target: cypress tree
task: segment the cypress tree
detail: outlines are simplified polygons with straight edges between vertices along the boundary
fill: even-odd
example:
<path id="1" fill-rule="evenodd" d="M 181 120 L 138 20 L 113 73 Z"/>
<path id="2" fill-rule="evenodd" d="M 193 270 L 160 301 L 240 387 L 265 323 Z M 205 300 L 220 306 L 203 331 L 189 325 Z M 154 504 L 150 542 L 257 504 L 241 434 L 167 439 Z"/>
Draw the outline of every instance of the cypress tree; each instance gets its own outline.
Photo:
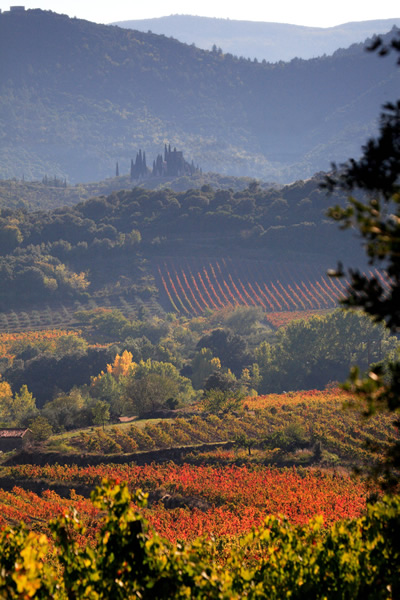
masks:
<path id="1" fill-rule="evenodd" d="M 133 172 L 133 178 L 136 179 L 139 177 L 140 171 L 140 160 L 139 153 L 136 154 L 134 169 Z"/>

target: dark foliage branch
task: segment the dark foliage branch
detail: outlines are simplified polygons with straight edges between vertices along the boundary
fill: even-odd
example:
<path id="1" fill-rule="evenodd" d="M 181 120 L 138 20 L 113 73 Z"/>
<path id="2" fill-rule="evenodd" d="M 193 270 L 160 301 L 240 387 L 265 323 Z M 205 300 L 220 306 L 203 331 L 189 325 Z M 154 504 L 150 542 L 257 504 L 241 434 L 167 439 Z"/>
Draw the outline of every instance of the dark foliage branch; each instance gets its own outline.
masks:
<path id="1" fill-rule="evenodd" d="M 383 321 L 391 331 L 398 332 L 400 327 L 400 100 L 384 105 L 380 120 L 379 136 L 368 141 L 359 160 L 352 159 L 338 167 L 333 164 L 333 171 L 326 179 L 324 187 L 331 191 L 338 188 L 357 195 L 350 195 L 346 208 L 335 206 L 329 210 L 329 215 L 345 229 L 352 228 L 357 231 L 363 241 L 370 264 L 380 265 L 389 277 L 389 289 L 385 289 L 378 277 L 371 278 L 357 269 L 349 269 L 351 285 L 344 303 L 348 307 L 360 308 L 377 321 Z M 366 376 L 362 376 L 357 368 L 353 368 L 345 388 L 356 393 L 365 403 L 367 416 L 380 409 L 398 413 L 400 409 L 400 362 L 394 361 L 385 366 L 379 364 L 370 369 Z M 384 485 L 393 489 L 398 488 L 400 469 L 400 442 L 396 439 L 387 452 L 386 459 L 380 471 L 384 476 Z M 400 53 L 400 39 L 395 38 L 386 46 L 377 38 L 369 49 L 378 50 L 381 57 L 393 50 Z M 339 265 L 338 271 L 332 275 L 343 276 L 343 267 Z M 398 429 L 400 422 L 398 418 L 394 424 Z"/>

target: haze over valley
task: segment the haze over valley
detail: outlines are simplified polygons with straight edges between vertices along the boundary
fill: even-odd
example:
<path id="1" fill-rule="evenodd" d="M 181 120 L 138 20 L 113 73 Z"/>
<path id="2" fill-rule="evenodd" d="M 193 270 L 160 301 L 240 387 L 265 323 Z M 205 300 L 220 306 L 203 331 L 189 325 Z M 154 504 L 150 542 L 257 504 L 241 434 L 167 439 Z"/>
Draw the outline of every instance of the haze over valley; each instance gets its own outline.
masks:
<path id="1" fill-rule="evenodd" d="M 70 182 L 97 181 L 113 175 L 118 160 L 121 174 L 129 172 L 130 163 L 140 148 L 154 159 L 167 143 L 183 152 L 189 162 L 193 161 L 205 171 L 252 177 L 284 183 L 311 176 L 317 171 L 329 169 L 331 161 L 341 161 L 358 154 L 366 138 L 376 131 L 379 108 L 384 101 L 395 99 L 398 89 L 398 76 L 392 56 L 383 61 L 376 54 L 366 53 L 364 44 L 357 44 L 326 57 L 273 64 L 242 59 L 218 50 L 206 51 L 163 36 L 100 25 L 38 10 L 0 14 L 0 106 L 3 117 L 1 125 L 0 177 L 35 179 L 48 175 L 65 178 Z"/>

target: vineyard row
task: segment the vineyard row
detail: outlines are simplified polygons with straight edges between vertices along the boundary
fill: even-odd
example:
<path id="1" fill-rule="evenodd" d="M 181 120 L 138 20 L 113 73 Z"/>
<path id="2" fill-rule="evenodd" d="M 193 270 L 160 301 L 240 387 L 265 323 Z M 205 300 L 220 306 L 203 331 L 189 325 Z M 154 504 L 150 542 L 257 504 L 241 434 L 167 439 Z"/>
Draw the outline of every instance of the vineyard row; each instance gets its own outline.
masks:
<path id="1" fill-rule="evenodd" d="M 250 266 L 241 261 L 235 262 L 223 259 L 205 262 L 195 261 L 179 261 L 168 259 L 157 265 L 158 283 L 169 309 L 188 316 L 200 315 L 207 310 L 216 310 L 228 307 L 234 308 L 239 306 L 260 307 L 267 313 L 287 311 L 304 311 L 334 308 L 345 294 L 348 282 L 322 275 L 315 269 L 304 267 L 288 267 L 284 265 L 267 269 L 261 263 L 255 262 Z M 376 270 L 368 272 L 368 276 L 377 276 L 385 290 L 389 290 L 388 281 Z"/>

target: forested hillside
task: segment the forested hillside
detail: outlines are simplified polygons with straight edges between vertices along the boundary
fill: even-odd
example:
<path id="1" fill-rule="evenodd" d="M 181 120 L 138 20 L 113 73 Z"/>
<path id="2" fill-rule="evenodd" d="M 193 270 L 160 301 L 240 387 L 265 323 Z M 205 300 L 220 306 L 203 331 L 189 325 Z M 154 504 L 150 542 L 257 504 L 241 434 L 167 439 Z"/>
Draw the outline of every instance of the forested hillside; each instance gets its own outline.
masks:
<path id="1" fill-rule="evenodd" d="M 328 168 L 331 160 L 342 160 L 357 153 L 366 136 L 374 130 L 379 105 L 395 96 L 398 86 L 398 75 L 393 68 L 393 60 L 380 61 L 378 57 L 365 52 L 363 45 L 357 45 L 324 58 L 275 64 L 253 62 L 216 51 L 204 51 L 163 36 L 100 25 L 39 10 L 24 11 L 0 14 L 0 110 L 3 117 L 1 128 L 0 176 L 32 179 L 55 175 L 73 181 L 99 180 L 114 174 L 117 160 L 122 173 L 128 173 L 131 160 L 140 148 L 155 157 L 166 142 L 182 150 L 189 163 L 192 159 L 204 169 L 223 173 L 258 176 L 265 180 L 288 181 L 313 175 L 317 171 Z"/>
<path id="2" fill-rule="evenodd" d="M 107 196 L 114 192 L 139 187 L 147 190 L 158 189 L 169 189 L 180 193 L 189 189 L 199 189 L 205 185 L 209 185 L 216 189 L 225 190 L 240 191 L 248 187 L 255 179 L 247 177 L 237 177 L 208 172 L 209 173 L 196 173 L 190 177 L 186 175 L 175 177 L 151 177 L 144 179 L 132 181 L 130 174 L 121 174 L 117 177 L 112 177 L 102 181 L 90 183 L 67 184 L 65 180 L 54 177 L 43 177 L 41 181 L 30 181 L 14 179 L 0 180 L 0 207 L 5 208 L 29 210 L 49 210 L 66 206 L 71 206 L 99 195 Z M 260 186 L 264 189 L 281 186 L 260 182 Z"/>
<path id="3" fill-rule="evenodd" d="M 349 237 L 346 241 L 324 214 L 332 201 L 320 187 L 321 176 L 306 181 L 279 188 L 262 189 L 255 181 L 242 191 L 214 190 L 210 185 L 177 193 L 169 189 L 152 191 L 137 187 L 132 190 L 117 191 L 108 196 L 95 197 L 73 206 L 47 211 L 28 212 L 23 209 L 2 208 L 0 215 L 0 272 L 3 283 L 0 293 L 0 308 L 5 312 L 9 307 L 20 308 L 45 303 L 64 302 L 124 294 L 149 298 L 164 287 L 158 275 L 166 256 L 180 258 L 196 257 L 201 260 L 213 258 L 235 261 L 247 259 L 258 265 L 259 261 L 315 264 L 321 277 L 327 268 L 350 254 L 356 259 L 359 246 Z M 164 304 L 168 311 L 171 307 L 169 303 Z M 336 200 L 343 201 L 338 195 Z"/>

